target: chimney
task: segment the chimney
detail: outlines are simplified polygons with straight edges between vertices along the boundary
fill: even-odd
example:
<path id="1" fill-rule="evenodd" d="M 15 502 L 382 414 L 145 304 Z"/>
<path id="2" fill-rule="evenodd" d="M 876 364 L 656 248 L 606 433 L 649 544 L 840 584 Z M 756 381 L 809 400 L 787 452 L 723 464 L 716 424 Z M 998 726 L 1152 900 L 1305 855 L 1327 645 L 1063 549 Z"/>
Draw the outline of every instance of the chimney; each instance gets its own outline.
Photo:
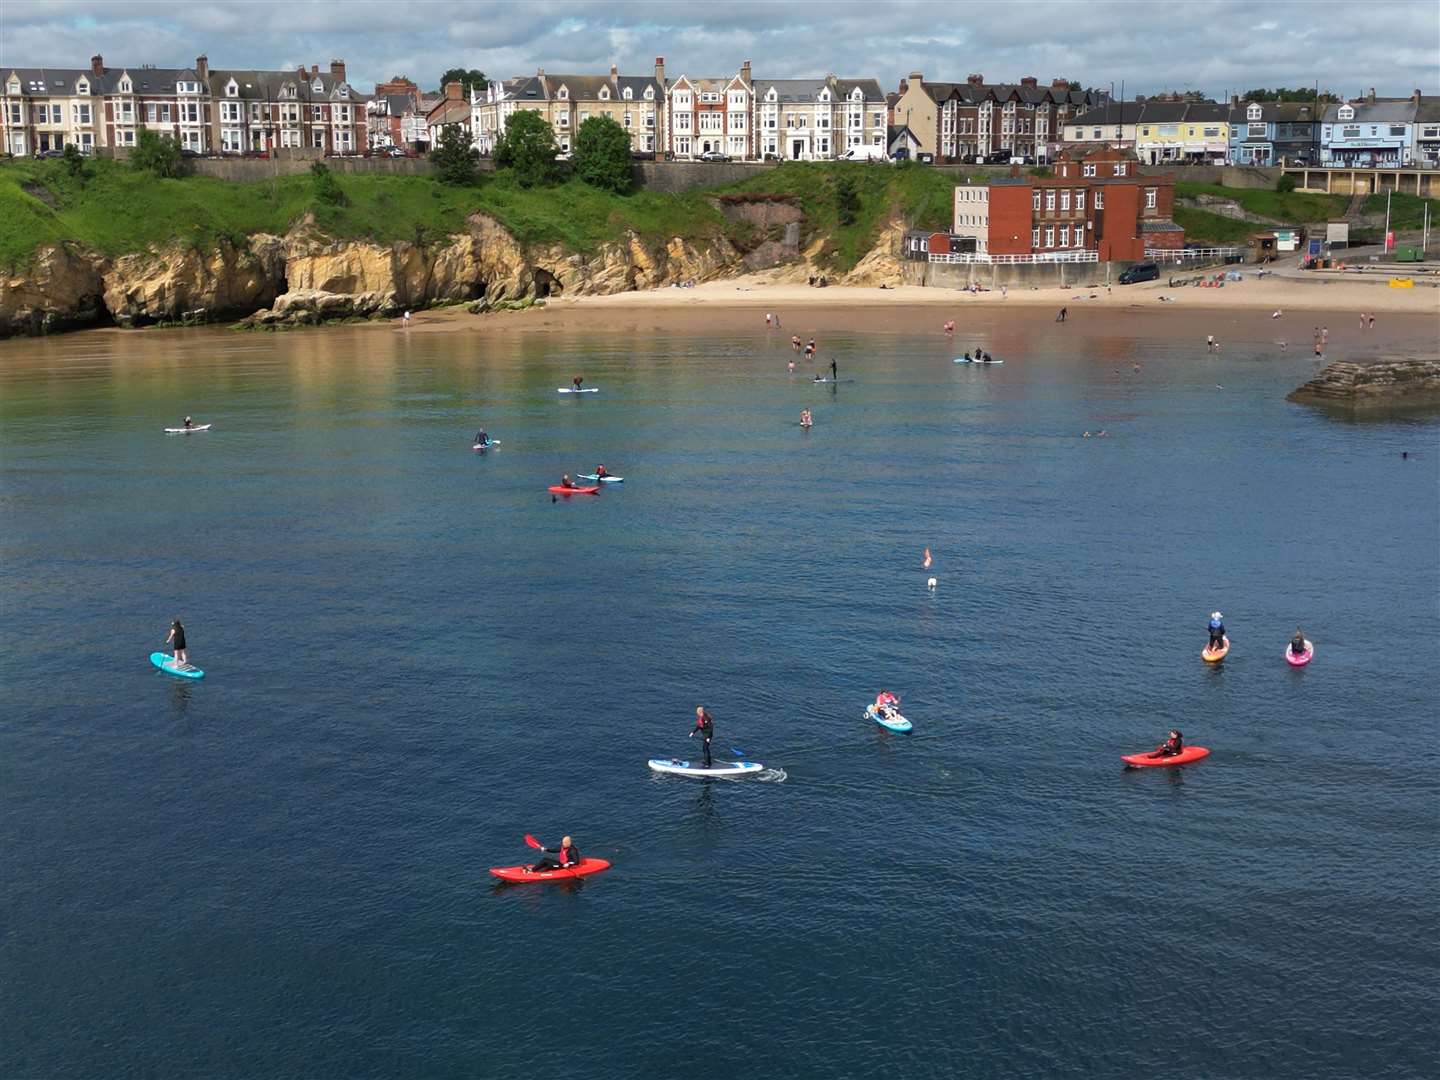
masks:
<path id="1" fill-rule="evenodd" d="M 1376 100 L 1376 93 L 1375 88 L 1371 87 L 1368 91 L 1365 99 L 1367 103 L 1374 104 Z"/>
<path id="2" fill-rule="evenodd" d="M 329 66 L 332 77 L 338 82 L 346 82 L 346 68 L 344 60 L 339 59 L 332 59 Z"/>
<path id="3" fill-rule="evenodd" d="M 1069 90 L 1069 81 L 1063 78 L 1057 78 L 1052 80 L 1051 88 L 1059 90 Z"/>
<path id="4" fill-rule="evenodd" d="M 1240 103 L 1240 99 L 1238 94 L 1231 95 L 1231 106 L 1238 106 Z"/>
<path id="5" fill-rule="evenodd" d="M 919 71 L 910 73 L 909 80 L 919 86 L 923 86 L 923 74 Z"/>
<path id="6" fill-rule="evenodd" d="M 740 73 L 741 79 L 745 84 L 750 84 L 752 80 L 752 62 L 748 59 L 743 62 Z"/>
<path id="7" fill-rule="evenodd" d="M 300 80 L 304 81 L 307 77 L 305 66 L 301 65 L 297 69 L 297 73 Z"/>
<path id="8" fill-rule="evenodd" d="M 1412 100 L 1418 107 L 1422 102 L 1422 91 L 1418 88 L 1413 91 Z"/>
<path id="9" fill-rule="evenodd" d="M 463 86 L 459 81 L 453 81 L 445 84 L 444 88 L 444 96 L 449 101 L 458 101 L 462 100 Z"/>
<path id="10" fill-rule="evenodd" d="M 610 66 L 610 77 L 613 79 L 617 78 L 618 74 L 618 70 L 617 65 L 612 63 Z"/>
<path id="11" fill-rule="evenodd" d="M 312 78 L 318 76 L 319 70 L 318 65 L 312 64 L 310 70 L 310 74 Z"/>
<path id="12" fill-rule="evenodd" d="M 97 54 L 91 58 L 90 65 L 91 74 L 99 76 L 104 74 L 103 56 Z"/>
<path id="13" fill-rule="evenodd" d="M 204 55 L 196 57 L 195 68 L 198 78 L 202 83 L 208 81 L 209 74 L 208 57 Z"/>
<path id="14" fill-rule="evenodd" d="M 1021 79 L 1021 85 L 1027 87 L 1035 88 L 1038 87 L 1038 79 L 1033 76 L 1026 76 Z"/>
<path id="15" fill-rule="evenodd" d="M 655 59 L 655 79 L 663 90 L 665 83 L 665 65 L 663 56 L 657 56 Z"/>

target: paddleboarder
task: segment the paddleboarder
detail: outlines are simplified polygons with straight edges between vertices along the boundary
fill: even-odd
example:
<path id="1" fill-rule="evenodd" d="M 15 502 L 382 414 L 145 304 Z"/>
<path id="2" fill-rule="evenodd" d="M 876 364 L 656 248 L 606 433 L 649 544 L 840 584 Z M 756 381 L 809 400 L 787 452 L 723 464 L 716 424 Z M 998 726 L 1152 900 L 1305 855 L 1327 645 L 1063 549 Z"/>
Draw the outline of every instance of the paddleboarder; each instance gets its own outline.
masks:
<path id="1" fill-rule="evenodd" d="M 690 732 L 689 737 L 693 737 L 697 732 L 701 734 L 703 739 L 704 767 L 712 768 L 711 744 L 713 736 L 713 719 L 703 706 L 697 706 L 695 726 Z"/>
<path id="2" fill-rule="evenodd" d="M 532 872 L 540 872 L 550 870 L 561 869 L 578 864 L 581 860 L 581 856 L 571 837 L 567 835 L 562 838 L 559 848 L 542 847 L 538 849 L 545 855 L 538 862 L 530 867 Z"/>
<path id="3" fill-rule="evenodd" d="M 597 481 L 605 479 L 610 475 L 603 464 L 597 464 L 594 471 Z"/>
<path id="4" fill-rule="evenodd" d="M 838 370 L 836 361 L 833 358 L 830 364 L 831 376 L 831 380 L 838 383 Z"/>
<path id="5" fill-rule="evenodd" d="M 475 444 L 482 447 L 488 445 L 490 441 L 487 431 L 482 427 L 477 433 L 475 437 Z"/>
<path id="6" fill-rule="evenodd" d="M 1216 611 L 1211 614 L 1208 625 L 1209 639 L 1209 651 L 1218 652 L 1224 647 L 1225 629 L 1221 612 Z"/>
<path id="7" fill-rule="evenodd" d="M 175 617 L 172 621 L 171 627 L 165 641 L 165 645 L 173 645 L 173 654 L 175 666 L 183 668 L 189 668 L 185 630 L 179 617 Z"/>
<path id="8" fill-rule="evenodd" d="M 1171 729 L 1167 740 L 1148 756 L 1153 759 L 1180 755 L 1184 748 L 1181 733 L 1178 729 Z"/>

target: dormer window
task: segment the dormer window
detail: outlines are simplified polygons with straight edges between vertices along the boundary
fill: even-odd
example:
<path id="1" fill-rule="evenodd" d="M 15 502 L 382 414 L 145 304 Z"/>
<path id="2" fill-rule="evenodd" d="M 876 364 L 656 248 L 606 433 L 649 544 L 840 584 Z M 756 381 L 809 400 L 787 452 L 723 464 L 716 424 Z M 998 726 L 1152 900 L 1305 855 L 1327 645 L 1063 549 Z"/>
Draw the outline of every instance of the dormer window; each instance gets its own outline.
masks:
<path id="1" fill-rule="evenodd" d="M 90 91 L 88 82 L 83 79 L 77 82 L 76 89 L 77 94 L 84 95 L 88 95 Z"/>
<path id="2" fill-rule="evenodd" d="M 654 87 L 647 87 L 644 95 L 646 100 L 653 101 L 654 97 Z"/>
<path id="3" fill-rule="evenodd" d="M 1355 112 L 1351 105 L 1346 104 L 1341 106 L 1338 111 L 1338 118 L 1343 121 L 1354 120 Z"/>
<path id="4" fill-rule="evenodd" d="M 610 100 L 610 92 L 608 87 L 602 87 L 599 92 L 599 100 L 604 101 Z"/>
<path id="5" fill-rule="evenodd" d="M 119 84 L 119 90 L 121 93 L 128 94 L 132 92 L 133 88 L 131 81 L 127 78 L 122 78 Z"/>
<path id="6" fill-rule="evenodd" d="M 827 89 L 819 94 L 819 100 L 822 102 L 828 102 L 831 98 Z"/>
<path id="7" fill-rule="evenodd" d="M 766 100 L 773 103 L 779 99 L 776 91 L 773 87 L 767 92 Z"/>
<path id="8" fill-rule="evenodd" d="M 631 88 L 627 87 L 623 90 L 623 100 L 630 101 L 633 97 L 633 92 Z"/>
<path id="9" fill-rule="evenodd" d="M 558 91 L 557 98 L 561 100 L 567 100 L 569 96 L 567 87 L 562 86 Z"/>
<path id="10" fill-rule="evenodd" d="M 226 85 L 225 92 L 226 96 L 230 97 L 234 97 L 238 96 L 238 86 L 233 79 Z"/>
<path id="11" fill-rule="evenodd" d="M 1249 106 L 1247 110 L 1247 120 L 1260 120 L 1262 115 L 1262 107 L 1257 103 Z"/>
<path id="12" fill-rule="evenodd" d="M 342 98 L 348 98 L 349 94 L 349 87 L 345 84 L 340 84 L 336 91 L 338 96 Z"/>
<path id="13" fill-rule="evenodd" d="M 323 92 L 323 83 L 321 79 L 317 78 L 311 84 L 312 92 L 319 93 Z"/>

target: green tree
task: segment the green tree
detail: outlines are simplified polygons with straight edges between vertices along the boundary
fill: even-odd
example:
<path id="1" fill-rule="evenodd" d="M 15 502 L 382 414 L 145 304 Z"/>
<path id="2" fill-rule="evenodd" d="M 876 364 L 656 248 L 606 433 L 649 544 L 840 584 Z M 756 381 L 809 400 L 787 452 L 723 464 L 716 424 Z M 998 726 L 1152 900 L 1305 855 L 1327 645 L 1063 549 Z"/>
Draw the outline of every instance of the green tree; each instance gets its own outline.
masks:
<path id="1" fill-rule="evenodd" d="M 178 178 L 187 171 L 176 138 L 160 134 L 143 127 L 138 133 L 136 144 L 129 154 L 130 165 L 137 170 L 148 171 L 158 178 Z"/>
<path id="2" fill-rule="evenodd" d="M 324 163 L 316 162 L 311 168 L 313 194 L 318 201 L 333 206 L 342 206 L 348 204 L 348 199 L 333 173 Z"/>
<path id="3" fill-rule="evenodd" d="M 1317 91 L 1312 88 L 1295 88 L 1278 87 L 1273 89 L 1259 88 L 1248 91 L 1242 95 L 1242 100 L 1258 102 L 1281 102 L 1314 103 L 1317 99 Z M 1329 90 L 1318 92 L 1318 101 L 1322 104 L 1339 103 L 1340 99 Z"/>
<path id="4" fill-rule="evenodd" d="M 860 211 L 860 196 L 858 186 L 852 173 L 847 170 L 838 177 L 835 187 L 835 199 L 839 224 L 845 226 L 855 224 Z"/>
<path id="5" fill-rule="evenodd" d="M 600 115 L 588 119 L 579 126 L 574 142 L 574 167 L 577 176 L 586 183 L 598 188 L 621 194 L 628 192 L 632 185 L 629 135 L 611 116 Z"/>
<path id="6" fill-rule="evenodd" d="M 558 151 L 553 131 L 547 121 L 536 111 L 521 108 L 508 118 L 504 133 L 496 143 L 493 156 L 497 168 L 510 170 L 523 187 L 539 186 L 557 182 L 560 172 L 555 159 Z"/>
<path id="7" fill-rule="evenodd" d="M 83 181 L 86 174 L 86 163 L 83 155 L 74 143 L 69 143 L 63 149 L 63 159 L 66 170 L 71 177 Z"/>
<path id="8" fill-rule="evenodd" d="M 1296 187 L 1296 183 L 1295 178 L 1291 175 L 1283 175 L 1277 180 L 1275 190 L 1279 193 L 1289 193 L 1294 191 Z"/>
<path id="9" fill-rule="evenodd" d="M 483 72 L 473 69 L 454 68 L 446 70 L 440 80 L 440 89 L 442 94 L 447 83 L 460 82 L 464 89 L 464 94 L 468 98 L 472 90 L 478 89 L 483 91 L 487 83 Z"/>
<path id="10" fill-rule="evenodd" d="M 479 155 L 462 126 L 458 124 L 447 124 L 442 127 L 438 143 L 429 156 L 438 179 L 444 183 L 454 185 L 467 185 L 475 182 L 479 159 Z"/>

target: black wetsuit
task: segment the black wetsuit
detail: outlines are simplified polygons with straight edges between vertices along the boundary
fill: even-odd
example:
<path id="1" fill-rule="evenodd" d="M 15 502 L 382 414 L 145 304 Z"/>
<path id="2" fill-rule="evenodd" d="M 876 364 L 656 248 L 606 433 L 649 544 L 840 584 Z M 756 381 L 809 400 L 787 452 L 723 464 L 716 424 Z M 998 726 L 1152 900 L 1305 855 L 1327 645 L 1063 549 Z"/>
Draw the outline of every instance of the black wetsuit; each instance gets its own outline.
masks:
<path id="1" fill-rule="evenodd" d="M 581 856 L 576 845 L 572 842 L 570 847 L 540 848 L 546 855 L 530 868 L 534 872 L 557 869 L 578 864 L 581 860 Z M 558 859 L 549 858 L 551 854 L 559 856 Z"/>
<path id="2" fill-rule="evenodd" d="M 1180 755 L 1183 750 L 1183 738 L 1178 736 L 1174 738 L 1168 738 L 1163 745 L 1149 756 L 1153 758 L 1160 758 Z"/>
<path id="3" fill-rule="evenodd" d="M 836 362 L 832 360 L 830 367 L 832 380 L 839 382 L 838 381 L 838 371 Z"/>
<path id="4" fill-rule="evenodd" d="M 691 733 L 692 737 L 698 731 L 702 736 L 703 742 L 704 764 L 706 768 L 712 767 L 711 743 L 713 736 L 713 721 L 708 712 L 704 712 L 696 721 L 695 729 Z"/>
<path id="5" fill-rule="evenodd" d="M 172 646 L 174 654 L 179 655 L 177 654 L 187 649 L 185 631 L 182 624 L 175 622 L 172 627 L 173 635 Z"/>

